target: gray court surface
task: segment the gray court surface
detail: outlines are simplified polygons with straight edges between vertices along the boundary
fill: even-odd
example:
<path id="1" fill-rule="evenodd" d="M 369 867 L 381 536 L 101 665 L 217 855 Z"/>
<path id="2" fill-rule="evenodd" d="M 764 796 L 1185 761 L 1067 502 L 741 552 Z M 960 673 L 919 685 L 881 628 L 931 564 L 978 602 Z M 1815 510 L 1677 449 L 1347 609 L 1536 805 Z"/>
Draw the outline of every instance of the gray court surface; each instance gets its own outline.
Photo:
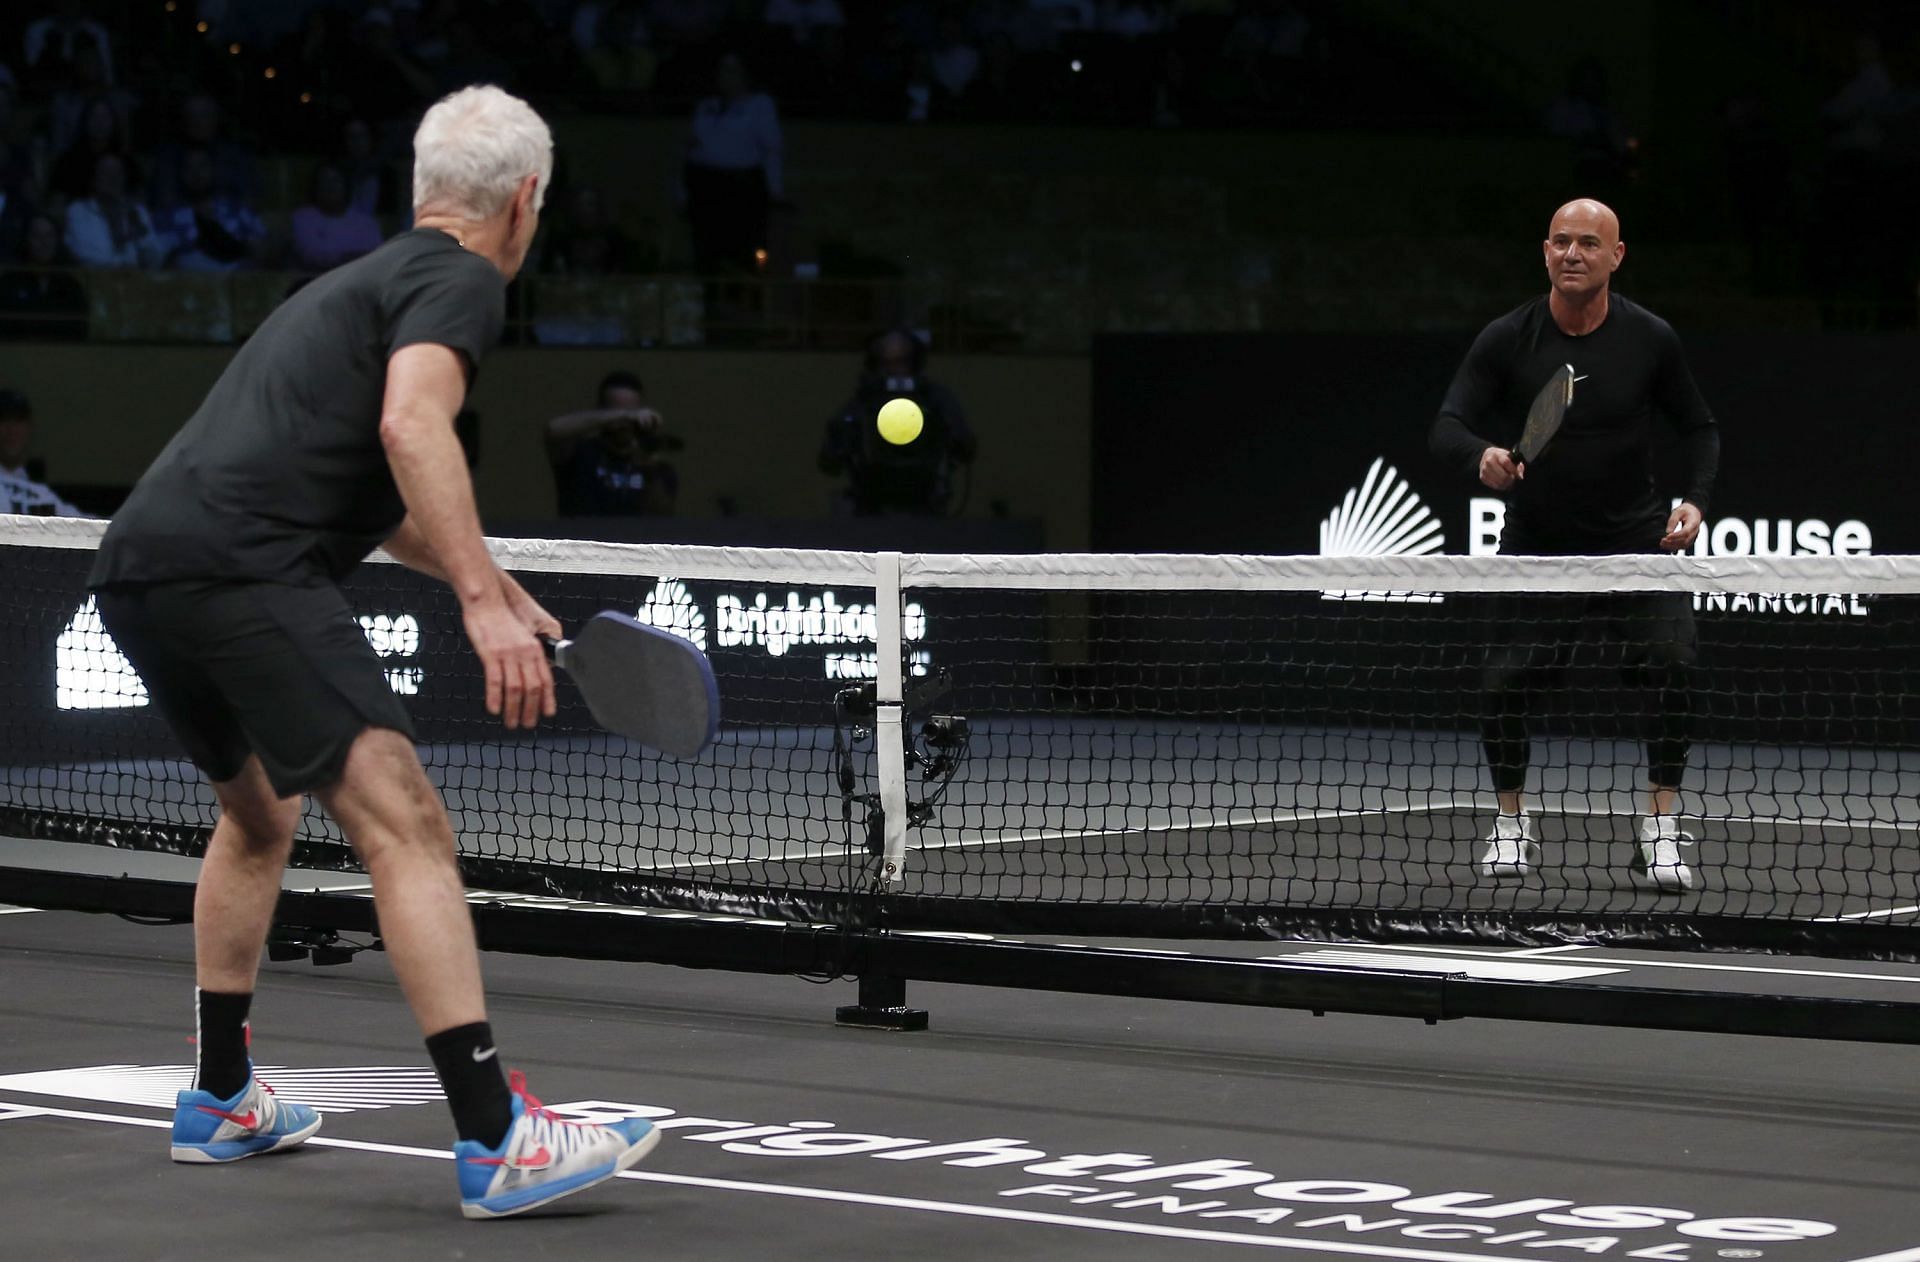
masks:
<path id="1" fill-rule="evenodd" d="M 1442 1024 L 926 986 L 911 997 L 932 1011 L 932 1029 L 904 1036 L 836 1028 L 829 1014 L 851 987 L 653 967 L 489 956 L 492 1014 L 506 1051 L 545 1101 L 582 1118 L 644 1111 L 666 1127 L 666 1141 L 632 1176 L 577 1197 L 542 1218 L 470 1224 L 459 1217 L 446 1152 L 450 1127 L 384 956 L 371 952 L 342 967 L 267 964 L 256 1006 L 256 1056 L 266 1081 L 325 1106 L 325 1128 L 306 1150 L 222 1167 L 175 1167 L 165 1156 L 167 1105 L 191 1064 L 190 931 L 63 913 L 0 913 L 0 1153 L 6 1258 L 183 1259 L 238 1255 L 298 1259 L 686 1257 L 1131 1259 L 1245 1256 L 1449 1261 L 1572 1257 L 1912 1262 L 1920 1257 L 1920 1095 L 1910 1049 L 1505 1024 Z M 1736 957 L 1248 945 L 1249 953 L 1516 976 L 1911 997 L 1920 976 L 1892 967 Z"/>
<path id="2" fill-rule="evenodd" d="M 191 930 L 0 907 L 0 1258 L 189 1259 L 234 1252 L 301 1259 L 682 1257 L 1123 1259 L 1249 1256 L 1454 1262 L 1570 1257 L 1920 1262 L 1920 1087 L 1910 1048 L 1508 1023 L 1420 1022 L 924 984 L 908 997 L 933 1015 L 928 1032 L 883 1035 L 833 1025 L 853 986 L 644 966 L 490 955 L 492 1013 L 506 1052 L 545 1101 L 581 1118 L 643 1112 L 667 1134 L 645 1166 L 540 1218 L 476 1225 L 457 1216 L 445 1111 L 383 954 L 368 951 L 347 965 L 267 964 L 254 1017 L 263 1078 L 327 1110 L 323 1133 L 303 1151 L 217 1168 L 173 1166 L 164 1155 L 169 1103 L 191 1064 Z M 1489 808 L 1470 736 L 1175 729 L 1077 719 L 980 730 L 972 757 L 910 852 L 905 890 L 1006 897 L 1299 902 L 1333 905 L 1673 910 L 1912 921 L 1920 912 L 1914 756 L 1886 751 L 1699 746 L 1686 804 L 1699 885 L 1687 895 L 1651 893 L 1625 873 L 1639 752 L 1628 745 L 1543 741 L 1537 773 L 1543 864 L 1526 882 L 1492 884 L 1471 870 Z M 606 740 L 432 746 L 426 753 L 469 853 L 819 887 L 847 866 L 829 731 L 736 729 L 699 764 L 659 764 Z M 1595 949 L 1134 942 L 1150 948 L 1526 981 L 1920 1001 L 1920 971 L 1898 966 L 1773 957 L 1631 953 Z M 5 789 L 48 808 L 187 822 L 210 818 L 204 793 L 177 762 L 8 770 Z M 191 881 L 193 861 L 132 851 L 0 839 L 0 863 Z M 289 885 L 366 894 L 356 873 L 299 873 Z"/>

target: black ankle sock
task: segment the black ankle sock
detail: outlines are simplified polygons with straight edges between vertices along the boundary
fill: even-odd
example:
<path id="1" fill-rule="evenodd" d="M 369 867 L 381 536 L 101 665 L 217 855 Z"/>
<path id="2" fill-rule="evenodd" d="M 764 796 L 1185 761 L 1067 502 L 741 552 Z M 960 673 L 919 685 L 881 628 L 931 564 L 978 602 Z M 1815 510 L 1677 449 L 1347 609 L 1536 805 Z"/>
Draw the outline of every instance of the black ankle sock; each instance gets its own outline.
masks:
<path id="1" fill-rule="evenodd" d="M 445 1030 L 426 1039 L 426 1045 L 452 1111 L 459 1138 L 497 1147 L 512 1124 L 511 1097 L 497 1052 L 489 1023 L 481 1022 Z"/>
<path id="2" fill-rule="evenodd" d="M 248 1044 L 248 1020 L 252 993 L 230 993 L 196 990 L 196 1035 L 197 1057 L 196 1089 L 209 1092 L 221 1099 L 230 1099 L 245 1086 L 249 1077 Z"/>

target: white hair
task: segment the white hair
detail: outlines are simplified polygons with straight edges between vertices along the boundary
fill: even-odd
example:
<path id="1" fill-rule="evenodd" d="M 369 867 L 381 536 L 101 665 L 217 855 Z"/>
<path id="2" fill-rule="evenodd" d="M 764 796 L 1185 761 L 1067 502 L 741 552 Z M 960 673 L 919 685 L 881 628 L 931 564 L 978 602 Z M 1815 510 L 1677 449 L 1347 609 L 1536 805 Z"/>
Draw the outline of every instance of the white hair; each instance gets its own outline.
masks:
<path id="1" fill-rule="evenodd" d="M 526 102 L 492 85 L 466 87 L 439 100 L 425 114 L 414 136 L 413 204 L 416 217 L 427 208 L 473 220 L 484 220 L 502 211 L 527 175 L 538 176 L 533 205 L 536 211 L 542 207 L 553 167 L 552 140 L 548 126 Z"/>

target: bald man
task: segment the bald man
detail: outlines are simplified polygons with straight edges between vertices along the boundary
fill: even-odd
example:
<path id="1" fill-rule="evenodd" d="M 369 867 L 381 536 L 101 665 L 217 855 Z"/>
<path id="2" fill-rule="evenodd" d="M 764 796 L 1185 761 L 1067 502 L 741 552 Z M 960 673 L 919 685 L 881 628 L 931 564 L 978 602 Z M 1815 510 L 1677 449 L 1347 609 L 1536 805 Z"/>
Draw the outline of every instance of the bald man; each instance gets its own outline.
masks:
<path id="1" fill-rule="evenodd" d="M 1691 545 L 1701 526 L 1720 461 L 1718 428 L 1687 367 L 1677 336 L 1665 321 L 1609 289 L 1626 254 L 1617 218 L 1606 205 L 1582 198 L 1554 212 L 1543 248 L 1549 291 L 1487 325 L 1457 372 L 1431 429 L 1430 446 L 1437 459 L 1508 498 L 1500 549 L 1503 555 L 1594 555 L 1678 551 Z M 1690 672 L 1697 650 L 1691 603 L 1684 593 L 1625 593 L 1560 597 L 1520 596 L 1500 599 L 1492 623 L 1507 640 L 1490 644 L 1483 672 L 1482 740 L 1500 809 L 1478 868 L 1489 879 L 1523 879 L 1539 858 L 1533 823 L 1523 798 L 1530 754 L 1525 715 L 1532 687 L 1566 666 L 1575 645 L 1598 640 L 1603 656 L 1648 695 L 1646 814 L 1638 819 L 1632 875 L 1664 891 L 1691 889 L 1694 875 L 1682 859 L 1676 810 L 1690 746 Z M 1556 440 L 1529 468 L 1511 456 L 1530 402 L 1554 371 L 1570 363 L 1580 384 Z M 1651 450 L 1655 415 L 1680 433 L 1690 464 L 1686 494 L 1670 511 L 1654 487 Z"/>

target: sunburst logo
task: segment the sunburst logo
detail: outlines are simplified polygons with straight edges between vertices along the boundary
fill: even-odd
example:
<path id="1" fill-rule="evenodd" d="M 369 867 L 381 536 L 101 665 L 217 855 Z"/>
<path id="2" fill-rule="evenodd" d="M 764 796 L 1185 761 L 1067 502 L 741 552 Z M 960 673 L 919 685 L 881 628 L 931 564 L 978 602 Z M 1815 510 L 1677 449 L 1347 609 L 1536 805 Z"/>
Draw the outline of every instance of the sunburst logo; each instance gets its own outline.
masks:
<path id="1" fill-rule="evenodd" d="M 686 640 L 704 652 L 707 647 L 707 622 L 705 614 L 683 582 L 670 578 L 660 578 L 636 614 L 637 620 Z"/>
<path id="2" fill-rule="evenodd" d="M 94 598 L 90 596 L 69 621 L 56 641 L 56 704 L 61 710 L 132 708 L 148 705 L 148 694 L 141 679 L 105 629 Z"/>
<path id="3" fill-rule="evenodd" d="M 1423 556 L 1441 552 L 1445 538 L 1438 520 L 1404 479 L 1382 459 L 1375 459 L 1360 486 L 1348 491 L 1343 500 L 1321 521 L 1319 553 L 1324 556 Z M 1382 591 L 1323 591 L 1325 599 L 1437 603 L 1441 598 L 1438 594 Z"/>
<path id="4" fill-rule="evenodd" d="M 255 1069 L 262 1082 L 323 1113 L 375 1110 L 437 1102 L 445 1098 L 434 1070 L 424 1067 L 363 1067 L 291 1068 L 263 1065 Z M 116 1064 L 0 1075 L 0 1090 L 164 1109 L 172 1109 L 177 1093 L 191 1086 L 195 1071 L 192 1065 L 151 1066 Z"/>

